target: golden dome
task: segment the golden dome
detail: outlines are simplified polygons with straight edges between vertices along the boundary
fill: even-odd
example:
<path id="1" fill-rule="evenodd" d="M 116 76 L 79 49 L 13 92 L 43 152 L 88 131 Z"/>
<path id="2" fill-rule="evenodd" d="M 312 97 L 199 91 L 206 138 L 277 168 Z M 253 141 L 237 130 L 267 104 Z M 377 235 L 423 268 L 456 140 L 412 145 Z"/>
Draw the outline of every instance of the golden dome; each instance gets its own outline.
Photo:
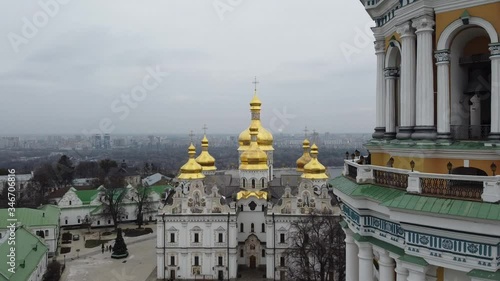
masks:
<path id="1" fill-rule="evenodd" d="M 303 173 L 301 177 L 305 179 L 315 180 L 319 180 L 328 179 L 328 175 L 326 173 L 326 168 L 319 162 L 317 158 L 318 152 L 318 148 L 315 143 L 311 147 L 311 151 L 310 153 L 312 158 L 310 162 L 305 165 Z"/>
<path id="2" fill-rule="evenodd" d="M 303 155 L 296 161 L 297 167 L 296 171 L 297 170 L 299 172 L 303 172 L 304 170 L 304 166 L 311 161 L 312 158 L 311 157 L 309 151 L 310 147 L 310 143 L 308 139 L 305 139 L 303 142 Z"/>
<path id="3" fill-rule="evenodd" d="M 265 191 L 239 191 L 236 198 L 238 201 L 242 199 L 247 199 L 251 197 L 255 197 L 258 199 L 262 199 L 267 200 L 268 198 L 268 193 Z"/>
<path id="4" fill-rule="evenodd" d="M 260 148 L 257 142 L 258 128 L 254 126 L 250 127 L 251 141 L 248 149 L 243 152 L 240 157 L 240 161 L 241 163 L 239 169 L 242 170 L 268 170 L 267 161 L 267 154 L 262 150 Z"/>
<path id="5" fill-rule="evenodd" d="M 256 91 L 250 103 L 250 107 L 252 116 L 252 120 L 250 125 L 247 129 L 240 133 L 238 141 L 240 146 L 238 150 L 245 150 L 249 148 L 251 138 L 250 133 L 250 127 L 254 126 L 258 128 L 257 142 L 262 150 L 267 151 L 274 150 L 272 146 L 273 142 L 273 137 L 271 133 L 266 129 L 262 125 L 260 119 L 261 102 L 257 95 Z"/>
<path id="6" fill-rule="evenodd" d="M 193 179 L 203 179 L 205 176 L 201 173 L 202 171 L 202 166 L 195 161 L 194 157 L 196 153 L 196 149 L 195 146 L 191 143 L 188 149 L 189 158 L 187 162 L 182 166 L 180 170 L 180 174 L 177 178 L 182 180 Z"/>
<path id="7" fill-rule="evenodd" d="M 196 159 L 196 162 L 202 166 L 202 170 L 205 171 L 214 171 L 216 170 L 215 163 L 215 158 L 209 154 L 208 149 L 208 140 L 205 134 L 201 142 L 202 144 L 202 150 L 200 154 Z"/>

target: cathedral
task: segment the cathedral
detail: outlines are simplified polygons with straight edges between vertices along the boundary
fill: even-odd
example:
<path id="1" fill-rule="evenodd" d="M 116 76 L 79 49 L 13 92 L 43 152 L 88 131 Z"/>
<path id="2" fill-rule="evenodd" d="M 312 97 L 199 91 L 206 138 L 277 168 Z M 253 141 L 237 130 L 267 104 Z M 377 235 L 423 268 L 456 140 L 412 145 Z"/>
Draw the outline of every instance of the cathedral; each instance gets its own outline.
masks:
<path id="1" fill-rule="evenodd" d="M 328 176 L 326 169 L 318 159 L 318 147 L 306 138 L 303 143 L 303 154 L 297 161 L 297 167 L 293 169 L 274 169 L 273 164 L 273 136 L 260 122 L 261 103 L 256 90 L 250 103 L 251 119 L 250 126 L 239 135 L 239 170 L 217 171 L 214 157 L 208 152 L 209 142 L 205 133 L 201 143 L 201 152 L 196 158 L 196 148 L 192 142 L 188 149 L 189 158 L 181 168 L 177 177 L 179 184 L 168 196 L 165 206 L 159 212 L 157 220 L 157 278 L 171 280 L 235 280 L 240 274 L 240 269 L 262 272 L 262 276 L 271 279 L 286 280 L 287 265 L 285 263 L 284 252 L 288 247 L 288 231 L 292 221 L 314 212 L 330 213 L 336 215 L 341 214 L 327 182 Z"/>
<path id="2" fill-rule="evenodd" d="M 343 225 L 346 236 L 346 281 L 475 281 L 500 280 L 500 178 L 496 172 L 500 161 L 500 41 L 500 1 L 496 0 L 362 0 L 361 3 L 376 24 L 372 29 L 375 40 L 376 70 L 375 100 L 376 124 L 373 139 L 364 145 L 371 152 L 369 164 L 346 156 L 343 176 L 330 181 L 342 211 Z"/>

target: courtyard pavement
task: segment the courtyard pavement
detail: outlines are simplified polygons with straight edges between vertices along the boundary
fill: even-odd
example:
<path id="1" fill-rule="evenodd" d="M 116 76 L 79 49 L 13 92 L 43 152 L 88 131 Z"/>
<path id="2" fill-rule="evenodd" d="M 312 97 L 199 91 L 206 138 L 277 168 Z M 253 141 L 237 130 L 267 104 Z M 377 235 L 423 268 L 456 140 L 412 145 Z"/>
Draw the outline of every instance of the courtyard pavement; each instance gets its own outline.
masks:
<path id="1" fill-rule="evenodd" d="M 80 239 L 69 244 L 60 244 L 61 247 L 71 247 L 71 252 L 57 256 L 57 260 L 61 263 L 65 263 L 66 267 L 60 280 L 65 281 L 130 281 L 135 280 L 140 281 L 147 280 L 151 275 L 156 265 L 156 232 L 136 237 L 124 237 L 129 253 L 129 257 L 117 260 L 111 258 L 111 252 L 107 251 L 103 254 L 100 246 L 89 248 L 84 247 L 85 241 L 91 239 L 98 240 L 100 235 L 102 240 L 110 240 L 104 246 L 113 245 L 116 234 L 105 236 L 101 235 L 104 232 L 110 231 L 114 228 L 100 228 L 96 229 L 91 229 L 90 235 L 87 229 L 63 230 L 62 233 L 68 232 L 80 235 Z M 120 228 L 124 229 L 129 228 L 136 228 L 135 224 L 121 224 Z M 156 231 L 156 224 L 150 224 L 143 227 L 149 227 Z"/>

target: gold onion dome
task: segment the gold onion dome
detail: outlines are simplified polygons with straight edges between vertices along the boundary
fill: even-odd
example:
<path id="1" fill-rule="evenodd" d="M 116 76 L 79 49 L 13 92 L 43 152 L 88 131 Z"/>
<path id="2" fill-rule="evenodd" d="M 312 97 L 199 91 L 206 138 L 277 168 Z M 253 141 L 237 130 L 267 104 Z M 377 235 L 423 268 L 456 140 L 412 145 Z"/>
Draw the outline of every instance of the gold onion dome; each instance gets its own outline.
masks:
<path id="1" fill-rule="evenodd" d="M 305 179 L 315 180 L 319 180 L 328 179 L 328 175 L 326 173 L 326 168 L 319 162 L 317 158 L 318 152 L 318 148 L 315 143 L 311 147 L 311 161 L 304 166 L 304 171 L 301 177 Z"/>
<path id="2" fill-rule="evenodd" d="M 196 149 L 195 146 L 191 143 L 188 149 L 189 158 L 187 162 L 182 166 L 180 170 L 180 174 L 177 178 L 182 180 L 193 179 L 202 179 L 206 176 L 200 172 L 202 172 L 202 167 L 199 163 L 198 164 L 194 158 L 196 153 Z"/>
<path id="3" fill-rule="evenodd" d="M 267 155 L 259 146 L 257 142 L 258 128 L 255 126 L 251 126 L 250 129 L 251 141 L 248 149 L 247 149 L 241 154 L 240 159 L 241 163 L 239 169 L 242 170 L 268 170 L 267 161 Z"/>
<path id="4" fill-rule="evenodd" d="M 202 166 L 202 170 L 205 171 L 212 171 L 216 170 L 215 162 L 215 158 L 209 154 L 208 149 L 208 140 L 206 136 L 205 134 L 201 142 L 202 150 L 200 154 L 196 159 L 196 162 Z"/>
<path id="5" fill-rule="evenodd" d="M 247 129 L 240 133 L 238 140 L 240 146 L 238 150 L 245 150 L 249 147 L 251 139 L 250 131 L 250 127 L 254 126 L 258 128 L 257 142 L 261 149 L 266 151 L 270 150 L 274 150 L 272 146 L 273 142 L 273 137 L 271 133 L 266 129 L 262 126 L 260 118 L 260 112 L 262 103 L 255 92 L 253 97 L 250 103 L 250 107 L 252 115 L 252 120 L 250 125 Z"/>
<path id="6" fill-rule="evenodd" d="M 312 158 L 311 157 L 309 152 L 310 148 L 310 143 L 308 139 L 306 138 L 303 142 L 303 155 L 296 161 L 297 169 L 295 169 L 299 172 L 303 172 L 304 170 L 304 166 L 311 161 Z"/>

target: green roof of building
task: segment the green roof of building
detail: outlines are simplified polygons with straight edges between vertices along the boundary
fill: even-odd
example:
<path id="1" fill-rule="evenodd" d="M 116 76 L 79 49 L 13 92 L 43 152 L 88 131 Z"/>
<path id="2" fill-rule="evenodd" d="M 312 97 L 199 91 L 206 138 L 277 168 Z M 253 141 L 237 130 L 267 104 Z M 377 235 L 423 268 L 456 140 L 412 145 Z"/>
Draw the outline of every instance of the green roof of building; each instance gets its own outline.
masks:
<path id="1" fill-rule="evenodd" d="M 15 232 L 15 250 L 16 256 L 15 273 L 9 272 L 10 266 L 5 262 L 0 262 L 0 281 L 23 281 L 28 280 L 32 273 L 36 270 L 38 265 L 47 253 L 48 249 L 41 240 L 23 227 L 18 227 Z M 0 252 L 3 256 L 10 252 L 10 247 L 14 246 L 4 242 L 0 246 Z"/>
<path id="2" fill-rule="evenodd" d="M 388 208 L 430 213 L 441 215 L 447 215 L 465 218 L 493 220 L 500 220 L 500 204 L 484 202 L 469 201 L 457 199 L 431 197 L 414 194 L 410 194 L 405 191 L 393 188 L 370 184 L 358 184 L 343 176 L 340 176 L 331 180 L 330 183 L 334 188 L 351 197 L 355 197 L 369 199 L 373 200 Z"/>
<path id="3" fill-rule="evenodd" d="M 95 189 L 91 190 L 80 190 L 74 191 L 75 193 L 82 202 L 84 204 L 90 204 L 91 201 L 94 200 L 99 192 L 99 190 Z"/>
<path id="4" fill-rule="evenodd" d="M 467 274 L 467 275 L 471 277 L 482 278 L 480 279 L 489 280 L 500 280 L 500 270 L 498 270 L 495 272 L 490 272 L 476 269 L 471 271 Z"/>
<path id="5" fill-rule="evenodd" d="M 8 209 L 0 209 L 0 228 L 5 228 L 11 223 L 7 220 L 14 218 L 19 222 L 28 227 L 32 227 L 54 225 L 59 225 L 60 210 L 57 206 L 51 205 L 46 205 L 37 209 L 25 208 L 16 208 L 15 210 L 14 217 L 10 216 Z"/>
<path id="6" fill-rule="evenodd" d="M 155 192 L 161 196 L 167 189 L 169 189 L 174 188 L 170 185 L 154 185 L 149 187 L 151 190 Z"/>

